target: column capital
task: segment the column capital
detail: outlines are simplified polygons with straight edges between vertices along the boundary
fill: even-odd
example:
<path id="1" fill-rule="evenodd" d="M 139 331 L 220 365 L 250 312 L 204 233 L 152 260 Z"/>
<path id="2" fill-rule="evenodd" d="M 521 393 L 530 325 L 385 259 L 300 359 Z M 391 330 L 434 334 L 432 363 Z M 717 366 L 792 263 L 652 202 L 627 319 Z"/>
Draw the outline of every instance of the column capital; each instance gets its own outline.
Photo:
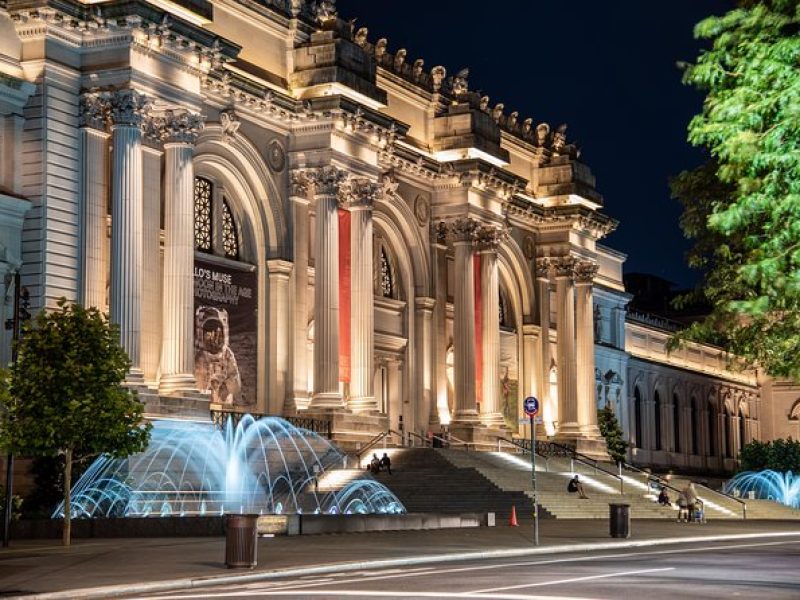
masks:
<path id="1" fill-rule="evenodd" d="M 535 266 L 536 278 L 542 280 L 549 280 L 549 277 L 551 265 L 551 261 L 549 257 L 540 257 L 535 259 Z"/>
<path id="2" fill-rule="evenodd" d="M 360 209 L 371 210 L 375 202 L 383 193 L 384 188 L 382 184 L 373 182 L 366 178 L 347 177 L 340 185 L 338 191 L 338 198 L 341 205 L 356 210 Z"/>
<path id="3" fill-rule="evenodd" d="M 110 109 L 110 94 L 107 92 L 86 92 L 80 96 L 79 105 L 79 126 L 98 130 L 106 132 Z"/>
<path id="4" fill-rule="evenodd" d="M 451 220 L 441 222 L 437 228 L 437 233 L 444 231 L 445 238 L 454 244 L 472 244 L 476 241 L 480 223 L 476 220 L 470 217 L 458 217 Z"/>
<path id="5" fill-rule="evenodd" d="M 327 165 L 319 168 L 306 169 L 304 172 L 309 188 L 313 196 L 320 196 L 324 195 L 331 196 L 337 196 L 340 184 L 346 179 L 348 175 L 347 171 L 331 165 Z"/>
<path id="6" fill-rule="evenodd" d="M 204 126 L 205 117 L 199 114 L 186 111 L 182 111 L 166 110 L 163 116 L 157 118 L 156 123 L 160 126 L 162 139 L 165 144 L 177 144 L 194 145 L 198 135 Z"/>
<path id="7" fill-rule="evenodd" d="M 479 228 L 476 233 L 476 242 L 479 252 L 486 253 L 497 253 L 500 244 L 508 235 L 507 230 L 496 227 L 492 225 L 487 225 Z"/>
<path id="8" fill-rule="evenodd" d="M 110 121 L 112 125 L 139 127 L 141 126 L 150 108 L 151 102 L 144 94 L 132 89 L 121 89 L 109 93 L 110 103 Z"/>
<path id="9" fill-rule="evenodd" d="M 567 256 L 555 257 L 552 260 L 552 265 L 555 271 L 556 278 L 561 279 L 567 278 L 572 279 L 575 272 L 575 267 L 577 260 L 574 256 L 566 255 Z"/>
<path id="10" fill-rule="evenodd" d="M 290 196 L 293 201 L 301 201 L 307 204 L 309 191 L 311 187 L 311 183 L 308 175 L 306 171 L 301 169 L 294 169 L 289 172 L 290 178 Z"/>
<path id="11" fill-rule="evenodd" d="M 592 284 L 594 277 L 599 269 L 599 266 L 593 261 L 584 260 L 582 261 L 577 261 L 574 267 L 574 275 L 577 284 Z"/>

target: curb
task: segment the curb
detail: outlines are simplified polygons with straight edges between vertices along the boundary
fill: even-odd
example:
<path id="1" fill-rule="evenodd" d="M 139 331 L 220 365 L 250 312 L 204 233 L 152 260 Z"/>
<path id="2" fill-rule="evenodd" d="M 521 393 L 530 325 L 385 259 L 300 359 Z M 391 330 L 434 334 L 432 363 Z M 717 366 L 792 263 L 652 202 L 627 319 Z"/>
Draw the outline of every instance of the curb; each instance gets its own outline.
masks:
<path id="1" fill-rule="evenodd" d="M 185 590 L 230 584 L 243 584 L 282 578 L 348 572 L 382 568 L 477 560 L 571 553 L 586 553 L 596 551 L 675 545 L 691 543 L 732 541 L 739 540 L 800 537 L 800 529 L 795 531 L 679 537 L 630 541 L 583 544 L 566 544 L 528 548 L 513 548 L 496 550 L 439 554 L 424 556 L 335 563 L 304 567 L 297 567 L 253 573 L 187 578 L 146 583 L 102 586 L 8 597 L 12 600 L 67 600 L 76 598 L 89 599 Z"/>

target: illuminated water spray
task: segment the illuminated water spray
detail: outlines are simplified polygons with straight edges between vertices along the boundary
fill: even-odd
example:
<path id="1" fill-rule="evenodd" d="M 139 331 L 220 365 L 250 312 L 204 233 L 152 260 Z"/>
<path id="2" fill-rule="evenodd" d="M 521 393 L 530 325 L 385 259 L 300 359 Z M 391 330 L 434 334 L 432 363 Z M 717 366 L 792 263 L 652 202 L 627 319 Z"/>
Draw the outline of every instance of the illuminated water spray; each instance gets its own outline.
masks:
<path id="1" fill-rule="evenodd" d="M 753 490 L 755 498 L 772 500 L 796 509 L 800 509 L 800 477 L 795 477 L 791 471 L 783 473 L 770 470 L 765 470 L 758 472 L 743 472 L 738 474 L 726 483 L 725 488 L 726 492 L 733 493 L 736 489 L 742 496 L 746 496 Z"/>
<path id="2" fill-rule="evenodd" d="M 222 431 L 209 423 L 162 420 L 154 422 L 149 446 L 144 452 L 124 459 L 102 456 L 94 462 L 74 486 L 72 496 L 72 513 L 75 518 L 110 517 L 197 516 L 244 512 L 266 514 L 306 513 L 405 513 L 403 505 L 384 485 L 363 475 L 347 483 L 339 490 L 317 493 L 317 481 L 327 472 L 342 467 L 344 454 L 327 440 L 312 432 L 294 426 L 279 417 L 264 417 L 257 420 L 246 414 L 235 427 L 230 419 Z M 63 503 L 55 511 L 53 517 L 63 516 Z"/>

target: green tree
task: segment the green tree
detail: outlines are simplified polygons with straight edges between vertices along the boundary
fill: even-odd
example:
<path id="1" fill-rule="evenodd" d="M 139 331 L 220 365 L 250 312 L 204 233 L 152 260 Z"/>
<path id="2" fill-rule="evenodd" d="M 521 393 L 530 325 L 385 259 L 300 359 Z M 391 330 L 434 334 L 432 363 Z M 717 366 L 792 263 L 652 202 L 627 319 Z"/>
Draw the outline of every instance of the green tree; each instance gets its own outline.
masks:
<path id="1" fill-rule="evenodd" d="M 684 82 L 705 92 L 703 111 L 690 122 L 688 141 L 707 150 L 711 159 L 701 168 L 680 174 L 672 183 L 673 194 L 686 206 L 682 224 L 685 234 L 697 241 L 688 262 L 704 271 L 704 281 L 696 293 L 711 304 L 714 310 L 708 318 L 691 326 L 672 341 L 674 346 L 687 339 L 719 344 L 775 375 L 800 379 L 800 118 L 800 6 L 796 0 L 742 0 L 724 16 L 706 18 L 696 26 L 695 37 L 710 41 L 711 48 L 701 53 L 695 64 L 685 65 Z"/>
<path id="2" fill-rule="evenodd" d="M 766 443 L 754 441 L 744 445 L 740 452 L 740 468 L 744 471 L 757 471 L 768 469 L 780 472 L 792 472 L 800 475 L 800 441 L 789 439 L 777 439 Z"/>
<path id="3" fill-rule="evenodd" d="M 64 545 L 70 545 L 71 511 L 70 500 L 73 457 L 77 454 L 86 455 L 106 453 L 116 456 L 124 456 L 143 450 L 149 441 L 150 426 L 142 418 L 143 407 L 134 392 L 121 385 L 130 367 L 129 357 L 120 346 L 118 330 L 95 308 L 86 309 L 61 299 L 55 311 L 39 313 L 32 325 L 27 324 L 18 347 L 18 360 L 12 367 L 5 396 L 6 411 L 0 417 L 0 446 L 17 454 L 40 456 L 63 455 Z"/>
<path id="4" fill-rule="evenodd" d="M 613 410 L 609 405 L 607 405 L 598 411 L 598 425 L 601 433 L 606 441 L 608 452 L 612 459 L 616 462 L 621 462 L 625 460 L 626 456 L 626 451 L 629 445 L 627 441 L 624 439 L 624 435 Z"/>

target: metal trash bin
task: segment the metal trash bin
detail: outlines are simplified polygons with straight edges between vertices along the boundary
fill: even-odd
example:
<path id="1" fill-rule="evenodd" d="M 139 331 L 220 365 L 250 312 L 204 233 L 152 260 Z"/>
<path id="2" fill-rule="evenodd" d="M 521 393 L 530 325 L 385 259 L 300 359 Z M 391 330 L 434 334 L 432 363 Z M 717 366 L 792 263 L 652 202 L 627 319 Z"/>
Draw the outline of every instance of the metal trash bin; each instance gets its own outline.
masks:
<path id="1" fill-rule="evenodd" d="M 225 555 L 225 563 L 228 568 L 254 568 L 257 563 L 257 523 L 259 514 L 226 514 L 224 519 L 226 536 Z"/>
<path id="2" fill-rule="evenodd" d="M 610 535 L 615 538 L 629 538 L 631 529 L 630 504 L 609 504 L 610 514 L 609 512 Z"/>

